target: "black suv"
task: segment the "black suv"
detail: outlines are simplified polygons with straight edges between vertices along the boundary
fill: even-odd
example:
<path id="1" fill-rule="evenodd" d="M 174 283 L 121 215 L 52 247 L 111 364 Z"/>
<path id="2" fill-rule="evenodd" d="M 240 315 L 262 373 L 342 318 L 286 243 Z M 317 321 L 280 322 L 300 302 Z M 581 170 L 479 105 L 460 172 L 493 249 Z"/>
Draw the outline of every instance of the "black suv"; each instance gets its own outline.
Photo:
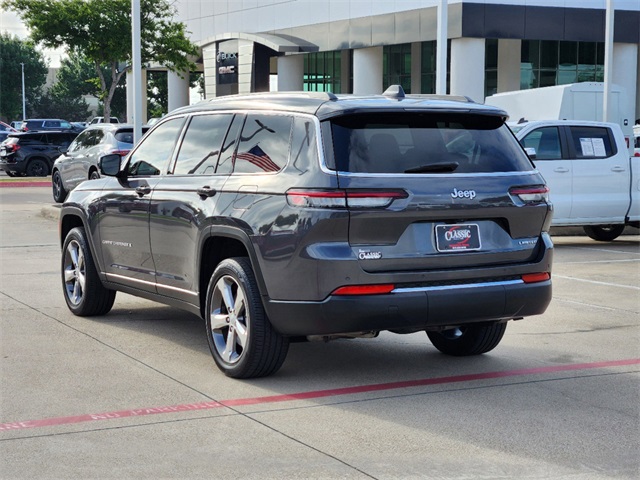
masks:
<path id="1" fill-rule="evenodd" d="M 46 176 L 50 174 L 55 160 L 71 143 L 78 133 L 63 131 L 41 131 L 38 132 L 10 133 L 7 138 L 0 146 L 0 170 L 4 170 L 9 176 L 25 175 L 30 176 Z"/>
<path id="2" fill-rule="evenodd" d="M 506 112 L 455 97 L 407 96 L 397 86 L 380 95 L 367 97 L 300 92 L 223 97 L 173 111 L 152 128 L 123 162 L 119 155 L 103 156 L 99 164 L 104 178 L 83 183 L 70 194 L 60 213 L 62 285 L 67 306 L 77 315 L 104 315 L 111 309 L 117 290 L 186 309 L 205 318 L 207 337 L 214 361 L 227 376 L 242 378 L 268 375 L 281 368 L 291 340 L 370 337 L 385 329 L 400 334 L 424 331 L 438 351 L 457 356 L 484 354 L 499 344 L 509 320 L 543 313 L 551 299 L 552 244 L 548 232 L 552 212 L 545 183 L 505 124 Z"/>

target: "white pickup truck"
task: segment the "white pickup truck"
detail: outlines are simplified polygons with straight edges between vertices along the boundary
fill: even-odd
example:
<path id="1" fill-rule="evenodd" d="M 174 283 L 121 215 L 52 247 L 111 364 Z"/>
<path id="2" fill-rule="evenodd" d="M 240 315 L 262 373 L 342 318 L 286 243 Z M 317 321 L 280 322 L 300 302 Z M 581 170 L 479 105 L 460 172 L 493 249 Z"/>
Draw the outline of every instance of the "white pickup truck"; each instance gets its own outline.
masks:
<path id="1" fill-rule="evenodd" d="M 545 120 L 527 122 L 510 126 L 546 181 L 550 189 L 550 198 L 554 206 L 553 226 L 582 226 L 589 237 L 601 241 L 611 241 L 618 237 L 627 225 L 640 228 L 640 157 L 632 156 L 619 125 L 612 123 L 570 120 Z"/>

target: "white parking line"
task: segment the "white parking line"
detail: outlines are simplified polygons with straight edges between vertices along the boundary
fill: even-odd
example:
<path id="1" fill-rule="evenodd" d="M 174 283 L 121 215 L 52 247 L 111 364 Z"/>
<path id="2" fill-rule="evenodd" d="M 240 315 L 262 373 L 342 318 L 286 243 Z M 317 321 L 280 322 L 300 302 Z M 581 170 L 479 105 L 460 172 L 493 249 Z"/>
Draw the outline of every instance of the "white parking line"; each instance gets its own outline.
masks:
<path id="1" fill-rule="evenodd" d="M 625 288 L 635 290 L 640 290 L 640 287 L 636 286 L 628 285 L 624 285 L 606 282 L 595 281 L 593 280 L 588 280 L 579 278 L 560 275 L 555 275 L 554 273 L 553 278 L 559 278 L 577 281 L 582 282 L 614 287 Z"/>

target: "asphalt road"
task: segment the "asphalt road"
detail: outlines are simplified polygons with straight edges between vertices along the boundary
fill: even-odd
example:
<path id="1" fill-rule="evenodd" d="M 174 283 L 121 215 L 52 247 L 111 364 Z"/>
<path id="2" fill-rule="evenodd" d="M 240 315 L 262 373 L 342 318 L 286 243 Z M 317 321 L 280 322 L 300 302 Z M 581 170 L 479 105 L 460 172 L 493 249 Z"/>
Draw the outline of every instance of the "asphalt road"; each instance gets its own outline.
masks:
<path id="1" fill-rule="evenodd" d="M 640 235 L 624 236 L 611 243 L 599 243 L 582 236 L 555 236 L 554 298 L 546 314 L 510 323 L 502 343 L 491 353 L 476 358 L 450 358 L 436 352 L 423 333 L 401 336 L 383 332 L 378 338 L 293 344 L 283 368 L 273 377 L 247 381 L 230 380 L 217 370 L 208 350 L 202 321 L 193 315 L 119 293 L 112 313 L 98 318 L 76 318 L 65 307 L 59 273 L 60 247 L 49 187 L 0 187 L 0 479 L 197 479 L 291 478 L 564 479 L 640 479 Z"/>

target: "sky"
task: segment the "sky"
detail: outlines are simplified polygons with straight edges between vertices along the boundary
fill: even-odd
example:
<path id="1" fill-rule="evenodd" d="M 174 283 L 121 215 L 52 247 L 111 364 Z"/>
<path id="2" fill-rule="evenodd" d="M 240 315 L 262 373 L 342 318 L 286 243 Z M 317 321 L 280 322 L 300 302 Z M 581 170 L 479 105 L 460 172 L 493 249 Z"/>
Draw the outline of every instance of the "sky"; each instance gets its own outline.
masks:
<path id="1" fill-rule="evenodd" d="M 14 13 L 0 9 L 0 32 L 16 36 L 22 39 L 26 38 L 28 35 L 28 31 L 18 16 Z M 40 49 L 49 63 L 50 68 L 60 68 L 61 57 L 64 56 L 64 50 L 60 49 L 55 50 L 47 49 Z"/>

